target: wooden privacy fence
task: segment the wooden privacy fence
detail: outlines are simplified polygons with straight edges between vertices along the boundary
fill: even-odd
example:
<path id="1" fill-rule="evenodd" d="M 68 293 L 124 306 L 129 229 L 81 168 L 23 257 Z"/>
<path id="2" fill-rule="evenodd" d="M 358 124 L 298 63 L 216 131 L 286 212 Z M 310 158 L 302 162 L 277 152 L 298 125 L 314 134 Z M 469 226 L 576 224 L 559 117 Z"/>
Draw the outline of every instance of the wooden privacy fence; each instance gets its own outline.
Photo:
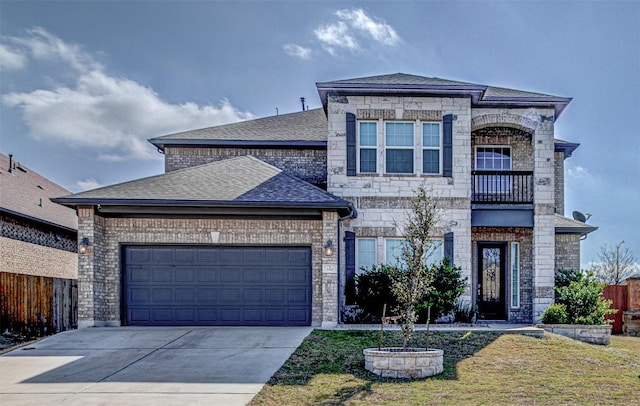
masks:
<path id="1" fill-rule="evenodd" d="M 57 278 L 0 272 L 0 332 L 8 331 L 21 334 L 30 337 L 42 336 L 70 329 L 77 328 L 77 280 Z"/>
<path id="2" fill-rule="evenodd" d="M 610 285 L 605 287 L 603 294 L 604 297 L 613 301 L 611 308 L 618 309 L 618 313 L 605 316 L 606 320 L 613 320 L 612 329 L 612 334 L 620 334 L 624 331 L 622 327 L 623 321 L 623 312 L 627 310 L 627 285 Z"/>

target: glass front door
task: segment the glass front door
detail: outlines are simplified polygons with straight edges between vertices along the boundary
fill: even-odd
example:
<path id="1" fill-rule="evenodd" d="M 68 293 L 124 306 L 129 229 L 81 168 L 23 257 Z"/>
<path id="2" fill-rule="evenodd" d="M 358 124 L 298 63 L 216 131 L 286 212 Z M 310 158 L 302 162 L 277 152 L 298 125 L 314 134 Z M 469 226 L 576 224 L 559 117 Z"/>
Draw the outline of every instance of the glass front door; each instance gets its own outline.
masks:
<path id="1" fill-rule="evenodd" d="M 478 318 L 488 320 L 506 320 L 505 286 L 506 262 L 505 258 L 506 243 L 478 243 L 478 285 L 477 290 Z"/>

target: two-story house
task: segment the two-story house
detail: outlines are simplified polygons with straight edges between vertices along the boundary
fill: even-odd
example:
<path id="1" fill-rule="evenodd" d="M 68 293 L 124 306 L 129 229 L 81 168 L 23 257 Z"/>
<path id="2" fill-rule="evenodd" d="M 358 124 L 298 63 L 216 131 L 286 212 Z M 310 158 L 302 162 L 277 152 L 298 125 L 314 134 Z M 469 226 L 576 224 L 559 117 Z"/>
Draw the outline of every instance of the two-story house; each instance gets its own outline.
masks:
<path id="1" fill-rule="evenodd" d="M 559 268 L 579 268 L 580 238 L 596 228 L 564 216 L 564 161 L 579 145 L 554 139 L 554 123 L 571 100 L 567 98 L 406 74 L 394 74 L 316 84 L 323 108 L 168 135 L 149 140 L 165 155 L 165 174 L 54 199 L 58 203 L 78 208 L 80 237 L 89 241 L 88 253 L 79 257 L 79 317 L 81 325 L 330 325 L 338 323 L 343 306 L 351 303 L 354 276 L 362 266 L 394 261 L 400 246 L 404 216 L 416 189 L 421 185 L 438 199 L 441 216 L 437 234 L 432 236 L 437 247 L 433 260 L 446 256 L 462 269 L 469 283 L 463 299 L 478 306 L 480 319 L 525 322 L 538 320 L 543 310 L 553 301 L 554 271 Z"/>

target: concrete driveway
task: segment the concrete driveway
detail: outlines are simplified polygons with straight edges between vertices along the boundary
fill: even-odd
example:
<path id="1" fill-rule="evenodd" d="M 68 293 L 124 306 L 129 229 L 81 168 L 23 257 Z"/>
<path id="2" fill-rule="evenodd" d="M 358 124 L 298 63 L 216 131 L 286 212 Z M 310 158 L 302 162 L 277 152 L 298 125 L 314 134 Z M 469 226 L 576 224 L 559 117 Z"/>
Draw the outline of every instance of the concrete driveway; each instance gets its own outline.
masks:
<path id="1" fill-rule="evenodd" d="M 26 347 L 15 350 L 0 357 L 0 405 L 35 405 L 63 403 L 67 405 L 193 405 L 243 405 L 249 402 L 265 383 L 280 367 L 311 331 L 309 327 L 127 327 L 113 328 L 90 328 L 59 333 Z"/>

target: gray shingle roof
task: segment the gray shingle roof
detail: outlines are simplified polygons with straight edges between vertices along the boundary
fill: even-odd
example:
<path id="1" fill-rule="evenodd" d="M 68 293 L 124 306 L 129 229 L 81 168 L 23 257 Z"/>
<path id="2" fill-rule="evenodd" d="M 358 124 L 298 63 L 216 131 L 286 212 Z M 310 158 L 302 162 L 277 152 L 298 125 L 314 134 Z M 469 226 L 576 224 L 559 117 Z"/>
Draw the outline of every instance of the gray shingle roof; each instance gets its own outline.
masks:
<path id="1" fill-rule="evenodd" d="M 151 143 L 162 148 L 167 144 L 178 145 L 184 144 L 219 145 L 249 144 L 262 145 L 268 144 L 293 145 L 297 144 L 311 146 L 325 146 L 327 139 L 327 117 L 321 108 L 299 112 L 268 117 L 252 120 L 167 135 L 150 139 Z"/>
<path id="2" fill-rule="evenodd" d="M 100 188 L 55 199 L 56 202 L 74 207 L 82 204 L 123 205 L 185 205 L 213 207 L 245 206 L 292 207 L 337 208 L 348 209 L 349 203 L 323 190 L 283 172 L 279 169 L 251 156 L 243 156 L 179 170 L 159 175 Z"/>
<path id="3" fill-rule="evenodd" d="M 585 235 L 597 230 L 599 228 L 582 222 L 569 218 L 563 216 L 555 213 L 554 217 L 555 227 L 556 233 L 561 233 L 576 234 Z"/>
<path id="4" fill-rule="evenodd" d="M 470 83 L 443 79 L 426 77 L 401 73 L 390 74 L 326 82 L 320 82 L 316 84 L 323 106 L 327 107 L 327 98 L 330 93 L 338 95 L 357 94 L 400 94 L 423 95 L 439 95 L 453 97 L 470 97 L 474 106 L 503 106 L 507 107 L 536 106 L 550 106 L 554 108 L 556 119 L 572 99 L 545 94 Z"/>
<path id="5" fill-rule="evenodd" d="M 75 211 L 51 202 L 50 198 L 70 193 L 69 191 L 35 172 L 31 169 L 21 164 L 16 164 L 14 159 L 13 164 L 17 167 L 9 173 L 9 157 L 0 153 L 0 209 L 25 217 L 60 226 L 68 229 L 77 230 L 77 217 Z"/>

